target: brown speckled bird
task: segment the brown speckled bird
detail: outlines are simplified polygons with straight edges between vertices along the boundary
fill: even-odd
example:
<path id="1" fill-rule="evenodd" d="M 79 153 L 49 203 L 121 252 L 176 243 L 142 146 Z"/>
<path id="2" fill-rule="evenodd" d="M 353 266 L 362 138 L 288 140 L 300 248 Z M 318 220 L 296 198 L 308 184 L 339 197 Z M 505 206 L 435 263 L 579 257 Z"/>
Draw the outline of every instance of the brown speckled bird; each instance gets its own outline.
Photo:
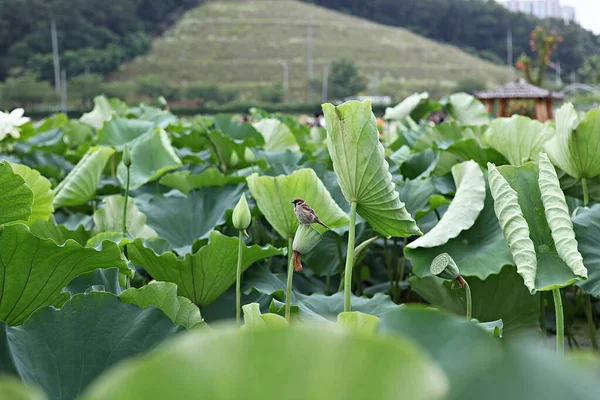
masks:
<path id="1" fill-rule="evenodd" d="M 321 225 L 328 229 L 330 229 L 327 225 L 322 222 L 316 214 L 312 207 L 307 204 L 303 199 L 297 198 L 292 201 L 294 205 L 294 210 L 297 217 L 301 224 L 310 225 L 313 223 L 316 223 Z"/>

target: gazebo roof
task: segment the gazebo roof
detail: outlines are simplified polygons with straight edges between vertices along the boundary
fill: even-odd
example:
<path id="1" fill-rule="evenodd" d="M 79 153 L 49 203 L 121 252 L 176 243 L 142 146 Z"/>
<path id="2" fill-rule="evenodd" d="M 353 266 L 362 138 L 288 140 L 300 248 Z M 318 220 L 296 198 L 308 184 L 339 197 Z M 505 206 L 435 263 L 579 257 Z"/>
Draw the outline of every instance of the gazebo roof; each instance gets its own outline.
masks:
<path id="1" fill-rule="evenodd" d="M 512 82 L 502 87 L 501 87 L 487 91 L 477 92 L 475 93 L 475 97 L 482 100 L 505 99 L 546 99 L 561 100 L 564 98 L 561 94 L 538 87 L 528 83 L 523 79 L 518 80 L 520 81 Z"/>

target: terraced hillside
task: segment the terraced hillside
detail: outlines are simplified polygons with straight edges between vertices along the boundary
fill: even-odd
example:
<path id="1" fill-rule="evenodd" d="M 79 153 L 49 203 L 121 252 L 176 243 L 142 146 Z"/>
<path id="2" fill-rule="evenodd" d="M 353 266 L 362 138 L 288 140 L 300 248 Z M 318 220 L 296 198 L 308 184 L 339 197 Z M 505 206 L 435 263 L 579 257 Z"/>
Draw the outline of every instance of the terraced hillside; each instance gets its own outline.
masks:
<path id="1" fill-rule="evenodd" d="M 220 0 L 210 2 L 189 11 L 162 36 L 154 40 L 149 53 L 124 65 L 112 75 L 113 80 L 128 80 L 140 75 L 159 75 L 177 84 L 207 82 L 233 85 L 247 91 L 261 85 L 283 81 L 281 60 L 288 61 L 292 94 L 295 99 L 302 99 L 306 97 L 308 27 L 312 25 L 313 37 L 314 75 L 317 79 L 322 73 L 324 65 L 342 56 L 354 59 L 365 77 L 373 82 L 376 76 L 393 78 L 408 92 L 421 89 L 444 88 L 451 90 L 459 79 L 467 76 L 477 78 L 491 85 L 510 80 L 510 71 L 474 57 L 454 47 L 440 44 L 402 29 L 382 25 L 320 7 L 291 0 Z"/>

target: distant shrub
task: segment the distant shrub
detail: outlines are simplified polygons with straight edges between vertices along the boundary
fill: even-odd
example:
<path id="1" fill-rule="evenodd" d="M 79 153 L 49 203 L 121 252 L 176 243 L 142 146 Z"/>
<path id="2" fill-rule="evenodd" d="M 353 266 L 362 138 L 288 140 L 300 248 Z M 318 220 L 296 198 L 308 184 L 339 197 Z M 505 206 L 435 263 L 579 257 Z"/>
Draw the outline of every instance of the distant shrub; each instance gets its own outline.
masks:
<path id="1" fill-rule="evenodd" d="M 257 99 L 264 102 L 269 103 L 280 103 L 284 101 L 284 92 L 282 84 L 271 84 L 273 85 L 260 86 L 257 90 Z"/>
<path id="2" fill-rule="evenodd" d="M 139 100 L 138 99 L 136 93 L 136 82 L 132 81 L 122 81 L 118 82 L 110 82 L 104 83 L 100 90 L 99 94 L 103 94 L 108 97 L 113 97 L 121 99 L 128 103 L 133 103 Z"/>
<path id="3" fill-rule="evenodd" d="M 94 97 L 102 93 L 102 91 L 104 84 L 104 78 L 99 74 L 90 74 L 88 75 L 82 75 L 69 79 L 67 86 L 69 99 L 77 101 L 78 104 L 85 106 L 89 106 Z"/>
<path id="4" fill-rule="evenodd" d="M 475 92 L 487 89 L 485 83 L 475 78 L 470 77 L 466 77 L 458 80 L 456 86 L 453 91 L 457 93 L 462 92 L 472 94 Z"/>
<path id="5" fill-rule="evenodd" d="M 10 108 L 18 106 L 27 107 L 33 104 L 55 101 L 56 95 L 52 86 L 46 81 L 39 80 L 37 75 L 32 73 L 27 73 L 20 76 L 7 78 L 4 82 L 0 83 L 0 103 L 3 108 Z"/>
<path id="6" fill-rule="evenodd" d="M 207 84 L 199 83 L 187 87 L 184 91 L 184 98 L 187 100 L 195 100 L 201 103 L 211 102 L 215 102 L 219 104 L 223 104 L 231 102 L 235 100 L 239 97 L 239 90 L 236 88 L 221 87 L 215 84 Z"/>
<path id="7" fill-rule="evenodd" d="M 176 100 L 180 98 L 180 90 L 162 77 L 155 75 L 146 75 L 136 78 L 136 93 L 139 95 L 154 99 L 162 96 L 169 100 Z"/>

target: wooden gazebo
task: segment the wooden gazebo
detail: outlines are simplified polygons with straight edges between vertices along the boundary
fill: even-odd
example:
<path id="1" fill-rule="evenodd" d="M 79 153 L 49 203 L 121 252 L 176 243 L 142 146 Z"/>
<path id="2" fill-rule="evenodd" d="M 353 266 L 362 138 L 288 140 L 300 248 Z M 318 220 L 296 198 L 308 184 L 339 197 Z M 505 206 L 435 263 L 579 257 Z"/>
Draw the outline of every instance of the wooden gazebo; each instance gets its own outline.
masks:
<path id="1" fill-rule="evenodd" d="M 535 107 L 536 119 L 542 122 L 553 119 L 553 102 L 563 100 L 563 96 L 557 93 L 527 83 L 523 78 L 518 81 L 509 83 L 505 86 L 494 89 L 488 91 L 476 92 L 475 96 L 484 103 L 489 113 L 492 113 L 496 102 L 499 101 L 499 106 L 497 110 L 497 117 L 508 117 L 507 112 L 508 102 L 511 100 L 535 100 Z"/>

